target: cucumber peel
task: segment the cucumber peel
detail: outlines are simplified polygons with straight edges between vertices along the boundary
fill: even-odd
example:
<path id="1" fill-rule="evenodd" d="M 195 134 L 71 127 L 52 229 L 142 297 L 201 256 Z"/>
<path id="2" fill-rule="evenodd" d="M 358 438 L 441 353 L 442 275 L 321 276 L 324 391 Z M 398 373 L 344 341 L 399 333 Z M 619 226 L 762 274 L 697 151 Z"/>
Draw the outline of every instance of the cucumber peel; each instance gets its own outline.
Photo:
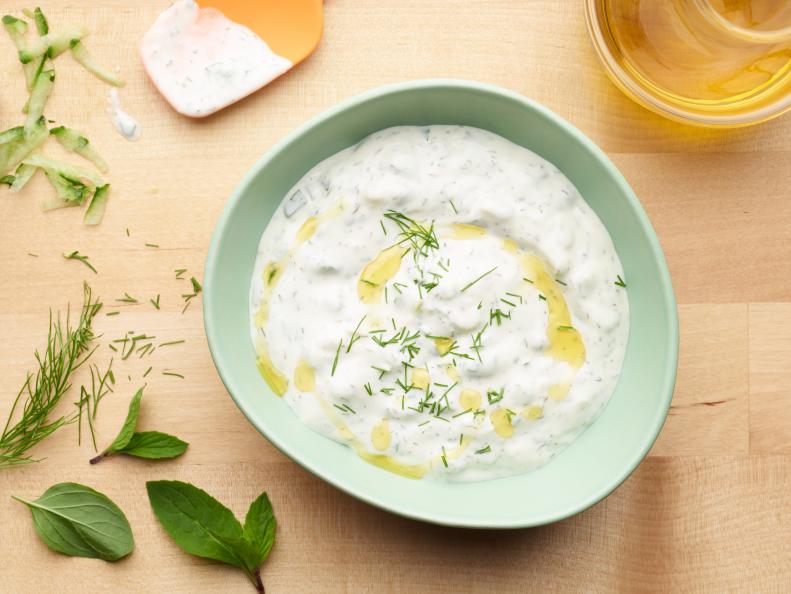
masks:
<path id="1" fill-rule="evenodd" d="M 15 178 L 10 188 L 11 193 L 19 193 L 27 183 L 33 176 L 37 170 L 37 168 L 33 166 L 22 164 L 17 169 L 15 173 Z"/>
<path id="2" fill-rule="evenodd" d="M 106 184 L 97 188 L 85 212 L 83 222 L 87 225 L 96 225 L 100 223 L 103 217 L 106 207 L 109 194 L 109 184 Z"/>
<path id="3" fill-rule="evenodd" d="M 108 172 L 108 165 L 93 147 L 88 139 L 78 131 L 62 126 L 50 130 L 50 135 L 54 136 L 59 143 L 69 152 L 75 152 L 87 160 L 94 164 L 99 171 L 103 173 Z"/>
<path id="4" fill-rule="evenodd" d="M 98 187 L 105 184 L 105 180 L 99 175 L 89 170 L 82 167 L 47 157 L 40 154 L 30 156 L 22 161 L 24 164 L 39 167 L 45 170 L 50 170 L 65 178 L 82 183 L 86 183 L 91 186 Z"/>
<path id="5" fill-rule="evenodd" d="M 116 87 L 123 87 L 126 83 L 122 78 L 110 70 L 96 63 L 91 55 L 79 39 L 73 39 L 70 43 L 71 52 L 74 58 L 87 70 L 105 82 Z"/>
<path id="6" fill-rule="evenodd" d="M 16 167 L 45 141 L 48 135 L 45 118 L 41 117 L 37 122 L 33 130 L 28 134 L 24 134 L 22 138 L 6 145 L 0 146 L 0 174 L 5 173 Z"/>
<path id="7" fill-rule="evenodd" d="M 28 113 L 25 125 L 25 133 L 30 134 L 37 124 L 39 120 L 43 115 L 43 111 L 47 101 L 52 91 L 55 78 L 55 73 L 52 69 L 42 73 L 37 79 L 32 89 L 28 103 Z"/>
<path id="8" fill-rule="evenodd" d="M 18 52 L 20 61 L 24 64 L 27 64 L 39 57 L 43 56 L 54 58 L 68 50 L 72 41 L 81 39 L 88 34 L 88 30 L 84 27 L 68 27 L 60 32 L 49 33 L 40 37 Z"/>
<path id="9" fill-rule="evenodd" d="M 92 192 L 93 188 L 56 170 L 48 168 L 42 168 L 47 178 L 55 189 L 58 196 L 61 200 L 75 205 L 81 205 L 84 201 Z"/>

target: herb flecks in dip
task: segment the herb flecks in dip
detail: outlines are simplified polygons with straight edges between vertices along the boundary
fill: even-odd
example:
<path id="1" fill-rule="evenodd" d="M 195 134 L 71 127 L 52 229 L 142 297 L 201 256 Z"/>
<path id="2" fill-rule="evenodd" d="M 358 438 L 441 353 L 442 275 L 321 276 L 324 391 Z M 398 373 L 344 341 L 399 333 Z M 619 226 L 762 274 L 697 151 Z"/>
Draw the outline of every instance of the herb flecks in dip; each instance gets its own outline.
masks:
<path id="1" fill-rule="evenodd" d="M 252 285 L 251 302 L 252 331 L 261 375 L 311 429 L 348 445 L 369 462 L 411 478 L 427 476 L 457 480 L 482 480 L 520 473 L 544 464 L 573 440 L 595 419 L 615 388 L 626 346 L 629 314 L 622 269 L 611 240 L 600 221 L 560 170 L 531 152 L 483 130 L 457 126 L 391 127 L 317 165 L 292 189 L 262 236 Z"/>

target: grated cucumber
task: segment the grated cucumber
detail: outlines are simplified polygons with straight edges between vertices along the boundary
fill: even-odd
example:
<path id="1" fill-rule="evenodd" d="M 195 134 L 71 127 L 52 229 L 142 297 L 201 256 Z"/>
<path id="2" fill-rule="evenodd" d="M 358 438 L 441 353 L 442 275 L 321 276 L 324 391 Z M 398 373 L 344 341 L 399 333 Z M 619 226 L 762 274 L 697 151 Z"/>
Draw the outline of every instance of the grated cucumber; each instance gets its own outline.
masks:
<path id="1" fill-rule="evenodd" d="M 4 145 L 0 145 L 0 174 L 5 173 L 15 168 L 45 141 L 48 135 L 45 118 L 40 117 L 33 130 L 28 134 L 23 134 L 23 137 L 16 141 Z"/>
<path id="2" fill-rule="evenodd" d="M 87 225 L 96 225 L 100 223 L 103 217 L 106 207 L 109 194 L 109 183 L 97 188 L 85 212 L 83 222 Z"/>
<path id="3" fill-rule="evenodd" d="M 104 160 L 92 146 L 87 138 L 78 131 L 62 126 L 50 130 L 50 135 L 54 136 L 65 149 L 70 152 L 75 152 L 95 165 L 98 170 L 103 173 L 108 171 L 107 163 Z"/>
<path id="4" fill-rule="evenodd" d="M 24 159 L 23 163 L 27 165 L 31 165 L 55 172 L 61 176 L 72 180 L 85 182 L 92 186 L 97 187 L 105 184 L 104 179 L 99 175 L 85 168 L 58 160 L 50 158 L 40 154 L 36 154 Z"/>
<path id="5" fill-rule="evenodd" d="M 88 34 L 88 30 L 84 27 L 68 27 L 61 32 L 53 33 L 49 33 L 40 37 L 32 42 L 25 48 L 19 50 L 19 59 L 23 64 L 27 64 L 42 56 L 54 58 L 68 50 L 72 41 L 81 39 Z"/>
<path id="6" fill-rule="evenodd" d="M 113 86 L 122 87 L 126 84 L 122 78 L 110 70 L 96 63 L 81 41 L 75 39 L 70 42 L 70 46 L 73 57 L 87 70 L 105 82 Z"/>
<path id="7" fill-rule="evenodd" d="M 52 69 L 42 73 L 37 79 L 32 89 L 28 103 L 28 113 L 24 128 L 26 135 L 31 133 L 36 126 L 38 121 L 43 115 L 44 108 L 52 90 L 55 78 L 55 73 Z"/>
<path id="8" fill-rule="evenodd" d="M 15 178 L 10 190 L 13 193 L 19 193 L 27 183 L 33 176 L 38 169 L 34 166 L 22 164 L 17 169 L 15 173 Z"/>

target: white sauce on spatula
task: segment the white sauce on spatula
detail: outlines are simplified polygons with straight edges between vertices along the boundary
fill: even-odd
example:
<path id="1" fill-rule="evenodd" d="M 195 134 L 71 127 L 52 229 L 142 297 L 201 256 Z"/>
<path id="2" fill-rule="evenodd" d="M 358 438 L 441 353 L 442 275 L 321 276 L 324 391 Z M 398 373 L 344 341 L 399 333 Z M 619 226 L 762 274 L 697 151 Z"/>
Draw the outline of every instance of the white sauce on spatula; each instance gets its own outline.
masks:
<path id="1" fill-rule="evenodd" d="M 191 117 L 204 117 L 254 92 L 292 67 L 292 62 L 274 53 L 264 41 L 249 29 L 228 19 L 215 8 L 199 8 L 193 0 L 179 0 L 161 14 L 144 37 L 141 46 L 141 55 L 148 74 L 161 93 L 178 112 Z"/>

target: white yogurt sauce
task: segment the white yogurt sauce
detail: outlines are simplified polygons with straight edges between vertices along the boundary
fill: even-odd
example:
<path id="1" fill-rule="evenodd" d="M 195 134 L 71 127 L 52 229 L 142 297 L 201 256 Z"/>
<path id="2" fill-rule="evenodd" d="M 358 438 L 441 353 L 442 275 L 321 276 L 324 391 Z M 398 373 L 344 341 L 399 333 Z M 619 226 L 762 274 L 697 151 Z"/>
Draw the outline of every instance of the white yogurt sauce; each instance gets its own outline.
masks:
<path id="1" fill-rule="evenodd" d="M 108 92 L 108 113 L 116 131 L 129 141 L 137 141 L 141 136 L 142 131 L 138 121 L 121 107 L 120 101 L 117 89 L 113 88 Z"/>
<path id="2" fill-rule="evenodd" d="M 462 126 L 390 127 L 316 165 L 288 194 L 261 237 L 251 290 L 252 334 L 263 378 L 312 429 L 349 446 L 370 462 L 414 479 L 424 476 L 454 480 L 483 480 L 520 473 L 544 464 L 577 437 L 598 415 L 614 390 L 621 368 L 628 336 L 629 311 L 621 264 L 605 228 L 571 183 L 555 166 L 529 151 L 487 131 Z"/>
<path id="3" fill-rule="evenodd" d="M 160 15 L 144 37 L 141 46 L 142 59 L 149 76 L 162 94 L 178 112 L 191 117 L 204 117 L 252 93 L 291 68 L 292 62 L 274 53 L 264 41 L 249 29 L 230 20 L 215 8 L 200 9 L 193 0 L 178 0 Z"/>

